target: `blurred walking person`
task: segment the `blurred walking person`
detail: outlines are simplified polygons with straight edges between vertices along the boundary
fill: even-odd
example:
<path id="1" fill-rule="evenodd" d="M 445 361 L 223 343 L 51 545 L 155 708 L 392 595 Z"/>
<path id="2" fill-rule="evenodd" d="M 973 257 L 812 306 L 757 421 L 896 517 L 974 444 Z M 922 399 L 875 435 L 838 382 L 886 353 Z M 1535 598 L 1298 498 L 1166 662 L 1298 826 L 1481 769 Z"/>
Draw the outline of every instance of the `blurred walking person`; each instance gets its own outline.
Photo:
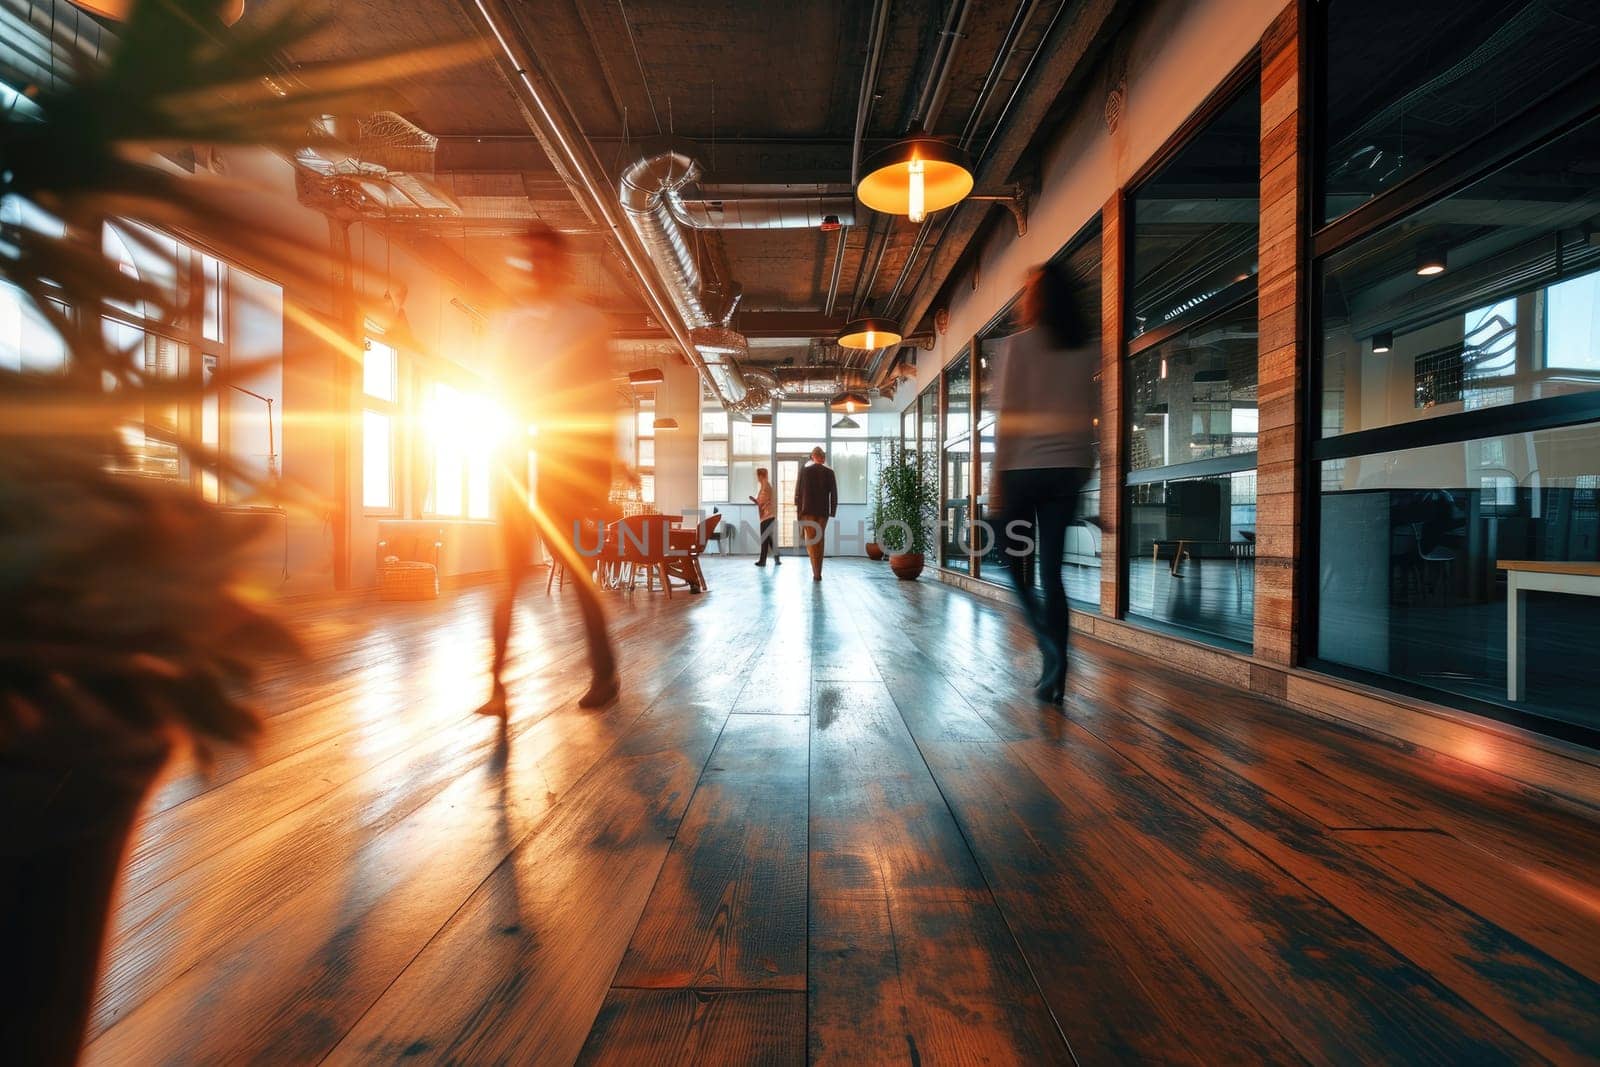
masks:
<path id="1" fill-rule="evenodd" d="M 775 526 L 776 512 L 774 491 L 766 468 L 757 468 L 758 490 L 757 494 L 748 498 L 758 507 L 761 551 L 756 566 L 765 566 L 770 545 L 774 565 L 782 565 L 775 537 Z"/>
<path id="2" fill-rule="evenodd" d="M 498 320 L 493 388 L 511 414 L 512 428 L 496 469 L 496 518 L 501 532 L 506 580 L 493 611 L 492 694 L 477 712 L 506 718 L 508 705 L 503 675 L 516 595 L 528 573 L 535 532 L 573 578 L 588 647 L 592 684 L 578 702 L 583 707 L 602 707 L 617 698 L 620 682 L 603 607 L 590 575 L 601 532 L 582 533 L 584 523 L 599 519 L 611 484 L 615 395 L 608 344 L 609 328 L 602 314 L 579 302 L 572 281 L 571 255 L 565 236 L 541 223 L 527 230 L 523 249 L 528 260 L 521 306 Z M 530 497 L 528 463 L 529 427 L 536 431 L 537 468 Z"/>
<path id="3" fill-rule="evenodd" d="M 1077 515 L 1080 495 L 1094 466 L 1096 397 L 1092 382 L 1099 369 L 1100 354 L 1096 336 L 1079 301 L 1078 287 L 1060 264 L 1047 263 L 1033 270 L 1019 306 L 1023 329 L 1006 340 L 1000 355 L 995 393 L 997 400 L 997 436 L 993 466 L 996 485 L 990 486 L 990 508 L 1001 516 L 1001 529 L 996 532 L 1023 610 L 1043 658 L 1043 671 L 1034 691 L 1042 702 L 1062 702 L 1068 665 L 1069 616 L 1061 570 L 1065 533 Z M 1044 594 L 1042 605 L 1027 580 L 1028 540 L 1034 541 Z"/>
<path id="4" fill-rule="evenodd" d="M 825 464 L 825 451 L 819 446 L 810 451 L 810 462 L 800 472 L 796 481 L 795 502 L 803 538 L 811 563 L 814 581 L 821 582 L 826 531 L 829 520 L 835 516 L 838 499 L 837 483 L 834 471 Z"/>

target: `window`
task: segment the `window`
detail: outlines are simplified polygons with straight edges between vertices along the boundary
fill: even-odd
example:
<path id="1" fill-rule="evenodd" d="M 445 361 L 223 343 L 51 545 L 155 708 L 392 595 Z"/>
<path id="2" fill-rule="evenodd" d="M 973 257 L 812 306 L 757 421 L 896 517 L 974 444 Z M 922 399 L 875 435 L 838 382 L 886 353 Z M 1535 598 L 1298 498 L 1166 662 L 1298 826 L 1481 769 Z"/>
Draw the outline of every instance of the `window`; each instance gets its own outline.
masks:
<path id="1" fill-rule="evenodd" d="M 945 369 L 942 378 L 944 389 L 944 422 L 941 451 L 944 530 L 940 550 L 940 563 L 950 569 L 965 572 L 970 569 L 971 534 L 968 523 L 972 484 L 972 450 L 971 433 L 973 396 L 970 354 L 964 353 Z"/>
<path id="2" fill-rule="evenodd" d="M 869 452 L 868 427 L 869 416 L 865 412 L 859 411 L 849 416 L 835 415 L 830 425 L 828 451 L 828 461 L 835 471 L 840 505 L 867 503 Z"/>
<path id="3" fill-rule="evenodd" d="M 1322 217 L 1329 221 L 1378 196 L 1452 151 L 1466 145 L 1591 68 L 1600 52 L 1600 20 L 1560 4 L 1470 0 L 1398 4 L 1385 0 L 1329 0 L 1313 7 L 1322 15 L 1325 49 L 1322 124 L 1324 128 Z"/>
<path id="4" fill-rule="evenodd" d="M 467 393 L 445 383 L 435 382 L 426 387 L 422 416 L 429 481 L 422 509 L 426 514 L 452 518 L 489 519 L 492 515 L 492 480 L 496 432 L 502 428 L 491 403 L 484 395 Z"/>
<path id="5" fill-rule="evenodd" d="M 1600 520 L 1592 490 L 1600 465 L 1600 256 L 1590 220 L 1600 217 L 1600 120 L 1592 120 L 1517 156 L 1466 187 L 1441 194 L 1398 220 L 1358 232 L 1319 261 L 1313 373 L 1321 433 L 1309 448 L 1318 493 L 1312 507 L 1316 571 L 1309 652 L 1320 667 L 1593 741 L 1600 729 L 1593 696 L 1600 674 L 1590 650 L 1600 645 L 1600 614 L 1588 598 L 1543 592 L 1526 597 L 1526 692 L 1514 701 L 1507 689 L 1507 561 L 1600 562 Z M 1537 31 L 1542 14 L 1522 28 Z"/>
<path id="6" fill-rule="evenodd" d="M 640 479 L 640 502 L 648 504 L 655 504 L 655 439 L 654 418 L 656 403 L 655 392 L 651 390 L 637 393 L 635 403 L 635 467 Z"/>
<path id="7" fill-rule="evenodd" d="M 772 426 L 757 426 L 742 418 L 736 418 L 731 425 L 732 461 L 730 478 L 729 499 L 737 503 L 744 503 L 757 493 L 756 468 L 771 468 L 771 455 L 773 440 Z"/>
<path id="8" fill-rule="evenodd" d="M 0 369 L 18 372 L 50 373 L 62 370 L 66 365 L 66 344 L 28 299 L 18 290 L 6 283 L 0 283 Z M 57 303 L 55 307 L 64 315 L 67 310 L 65 305 Z"/>
<path id="9" fill-rule="evenodd" d="M 700 471 L 700 501 L 703 509 L 728 503 L 730 499 L 730 424 L 727 412 L 718 405 L 704 407 L 701 420 Z"/>
<path id="10" fill-rule="evenodd" d="M 1257 268 L 1259 223 L 1259 87 L 1254 78 L 1155 174 L 1138 186 L 1131 196 L 1131 305 L 1127 319 L 1130 338 L 1198 320 L 1252 292 Z"/>
<path id="11" fill-rule="evenodd" d="M 398 510 L 395 461 L 397 453 L 394 425 L 398 411 L 398 360 L 395 348 L 368 337 L 364 346 L 362 382 L 363 386 L 362 450 L 363 462 L 362 500 L 364 508 L 375 511 Z"/>
<path id="12" fill-rule="evenodd" d="M 1129 615 L 1247 650 L 1253 643 L 1258 324 L 1255 295 L 1259 229 L 1260 82 L 1254 77 L 1133 194 L 1130 339 L 1124 369 L 1128 418 L 1127 577 Z"/>
<path id="13" fill-rule="evenodd" d="M 1326 257 L 1321 265 L 1322 435 L 1331 437 L 1600 390 L 1600 247 L 1588 240 L 1583 222 L 1600 212 L 1600 189 L 1585 162 L 1600 151 L 1600 121 L 1594 121 L 1392 226 L 1367 235 Z M 1522 190 L 1547 181 L 1560 191 L 1540 200 L 1536 210 L 1520 210 Z M 1424 259 L 1439 259 L 1443 272 L 1419 274 Z"/>

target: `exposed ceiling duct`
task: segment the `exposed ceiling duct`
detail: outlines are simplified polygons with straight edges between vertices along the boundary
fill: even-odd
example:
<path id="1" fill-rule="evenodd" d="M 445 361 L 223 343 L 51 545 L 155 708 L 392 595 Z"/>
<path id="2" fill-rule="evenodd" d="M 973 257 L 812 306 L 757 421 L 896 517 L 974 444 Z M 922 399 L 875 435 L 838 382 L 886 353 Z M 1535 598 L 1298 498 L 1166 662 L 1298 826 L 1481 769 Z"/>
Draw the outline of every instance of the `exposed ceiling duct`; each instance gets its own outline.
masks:
<path id="1" fill-rule="evenodd" d="M 771 369 L 777 384 L 776 393 L 784 399 L 829 399 L 845 390 L 866 391 L 869 384 L 866 373 L 860 369 L 835 366 L 790 367 L 781 366 Z"/>
<path id="2" fill-rule="evenodd" d="M 751 186 L 706 190 L 698 185 L 701 169 L 690 146 L 667 141 L 624 168 L 619 180 L 619 201 L 642 246 L 654 264 L 677 311 L 689 327 L 703 366 L 731 408 L 745 411 L 769 402 L 770 389 L 752 390 L 742 369 L 749 353 L 746 339 L 728 326 L 742 293 L 736 285 L 728 286 L 715 312 L 707 307 L 710 289 L 706 286 L 685 229 L 721 229 L 831 228 L 853 218 L 854 198 L 840 195 L 749 195 Z"/>

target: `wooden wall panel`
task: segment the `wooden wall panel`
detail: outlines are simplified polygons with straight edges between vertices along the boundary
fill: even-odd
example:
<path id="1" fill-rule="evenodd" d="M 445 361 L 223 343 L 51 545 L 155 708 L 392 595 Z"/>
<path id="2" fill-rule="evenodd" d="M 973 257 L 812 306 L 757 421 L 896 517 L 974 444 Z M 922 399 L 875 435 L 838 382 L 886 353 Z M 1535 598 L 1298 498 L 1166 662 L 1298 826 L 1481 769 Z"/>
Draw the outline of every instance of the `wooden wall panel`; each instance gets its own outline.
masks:
<path id="1" fill-rule="evenodd" d="M 1288 666 L 1297 662 L 1298 590 L 1302 510 L 1299 490 L 1303 440 L 1304 344 L 1305 153 L 1306 116 L 1301 85 L 1305 45 L 1299 0 L 1288 5 L 1268 29 L 1261 40 L 1261 222 L 1259 240 L 1260 341 L 1258 398 L 1260 414 L 1257 490 L 1257 557 L 1255 579 L 1254 656 L 1267 663 Z"/>
<path id="2" fill-rule="evenodd" d="M 1126 251 L 1123 194 L 1119 191 L 1109 199 L 1102 211 L 1102 248 L 1101 271 L 1102 314 L 1101 329 L 1102 359 L 1100 440 L 1101 454 L 1101 519 L 1103 527 L 1101 558 L 1101 612 L 1108 617 L 1121 617 L 1125 600 L 1121 579 L 1122 525 L 1120 521 L 1123 471 L 1123 375 L 1122 340 L 1125 330 L 1123 299 L 1123 264 Z"/>

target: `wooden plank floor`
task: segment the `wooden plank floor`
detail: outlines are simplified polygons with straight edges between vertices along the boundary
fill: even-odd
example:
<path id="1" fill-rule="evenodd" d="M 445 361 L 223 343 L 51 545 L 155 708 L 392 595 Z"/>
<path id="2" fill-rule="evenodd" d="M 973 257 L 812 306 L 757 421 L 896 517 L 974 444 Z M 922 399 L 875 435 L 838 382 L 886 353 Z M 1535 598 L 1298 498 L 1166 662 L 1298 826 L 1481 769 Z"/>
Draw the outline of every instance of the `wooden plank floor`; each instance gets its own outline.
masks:
<path id="1" fill-rule="evenodd" d="M 884 565 L 836 560 L 819 586 L 800 563 L 776 570 L 711 559 L 705 596 L 614 595 L 614 625 L 624 657 L 625 698 L 601 712 L 574 706 L 587 680 L 571 597 L 530 592 L 519 611 L 508 728 L 469 714 L 486 689 L 488 589 L 416 606 L 331 602 L 298 609 L 318 651 L 313 662 L 274 669 L 264 691 L 269 727 L 255 751 L 229 755 L 208 778 L 177 765 L 151 800 L 132 849 L 85 1061 L 100 1064 L 268 1062 L 636 1063 L 1593 1062 L 1600 1053 L 1600 817 L 1540 804 L 1488 770 L 1384 743 L 1087 640 L 1076 643 L 1066 707 L 1042 708 L 1026 698 L 1036 665 L 1013 611 L 930 581 L 896 583 Z"/>

